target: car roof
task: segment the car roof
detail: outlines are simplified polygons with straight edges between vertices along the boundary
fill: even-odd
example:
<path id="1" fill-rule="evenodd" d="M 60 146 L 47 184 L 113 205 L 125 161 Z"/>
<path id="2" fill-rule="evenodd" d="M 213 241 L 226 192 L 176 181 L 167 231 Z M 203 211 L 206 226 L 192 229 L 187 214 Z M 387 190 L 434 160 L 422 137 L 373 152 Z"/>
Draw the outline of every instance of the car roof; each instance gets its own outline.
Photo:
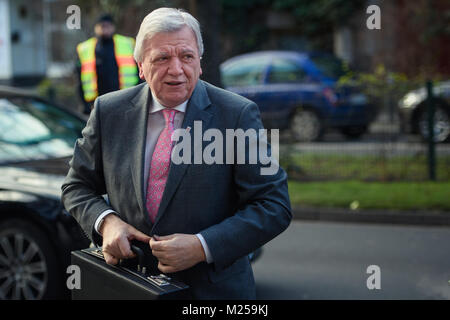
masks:
<path id="1" fill-rule="evenodd" d="M 87 121 L 88 117 L 87 115 L 82 114 L 78 112 L 64 107 L 55 102 L 49 100 L 44 97 L 39 96 L 34 90 L 14 87 L 2 85 L 0 85 L 0 99 L 6 97 L 23 97 L 32 98 L 52 104 L 52 105 L 61 109 L 70 114 L 79 118 L 80 120 Z"/>
<path id="2" fill-rule="evenodd" d="M 14 87 L 2 85 L 0 85 L 0 96 L 19 96 L 34 97 L 38 97 L 38 96 L 34 90 L 21 88 Z"/>
<path id="3" fill-rule="evenodd" d="M 291 51 L 277 50 L 271 50 L 269 51 L 260 51 L 248 53 L 243 54 L 235 56 L 225 61 L 221 65 L 221 67 L 226 67 L 226 66 L 242 59 L 261 57 L 269 57 L 288 58 L 296 60 L 302 60 L 307 58 L 309 54 L 306 52 Z"/>

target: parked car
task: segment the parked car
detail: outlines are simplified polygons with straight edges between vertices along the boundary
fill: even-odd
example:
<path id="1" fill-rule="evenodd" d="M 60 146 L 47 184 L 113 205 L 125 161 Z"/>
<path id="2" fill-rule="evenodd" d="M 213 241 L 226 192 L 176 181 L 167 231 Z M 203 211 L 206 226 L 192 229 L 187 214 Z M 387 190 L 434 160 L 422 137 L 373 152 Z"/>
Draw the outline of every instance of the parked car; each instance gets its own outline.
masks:
<path id="1" fill-rule="evenodd" d="M 66 280 L 66 269 L 70 262 L 70 251 L 88 247 L 90 242 L 74 219 L 64 209 L 60 201 L 60 187 L 67 172 L 75 141 L 80 136 L 86 120 L 83 116 L 66 110 L 25 91 L 7 87 L 0 87 L 0 299 L 21 299 L 70 298 L 69 291 L 65 286 Z"/>
<path id="2" fill-rule="evenodd" d="M 326 54 L 286 51 L 262 51 L 237 56 L 230 59 L 221 64 L 221 72 L 222 82 L 226 89 L 246 97 L 258 104 L 265 127 L 289 130 L 293 138 L 298 141 L 317 141 L 328 128 L 337 128 L 348 137 L 355 138 L 365 133 L 375 116 L 375 110 L 365 95 L 355 88 L 349 87 L 337 87 L 337 80 L 342 74 L 342 62 L 333 55 Z"/>
<path id="3" fill-rule="evenodd" d="M 402 132 L 419 134 L 424 140 L 428 140 L 428 124 L 427 101 L 427 92 L 425 87 L 424 87 L 408 92 L 399 102 L 399 108 L 402 128 Z M 450 81 L 445 81 L 435 85 L 433 88 L 434 104 L 435 108 L 434 123 L 434 140 L 437 142 L 441 142 L 450 141 Z"/>

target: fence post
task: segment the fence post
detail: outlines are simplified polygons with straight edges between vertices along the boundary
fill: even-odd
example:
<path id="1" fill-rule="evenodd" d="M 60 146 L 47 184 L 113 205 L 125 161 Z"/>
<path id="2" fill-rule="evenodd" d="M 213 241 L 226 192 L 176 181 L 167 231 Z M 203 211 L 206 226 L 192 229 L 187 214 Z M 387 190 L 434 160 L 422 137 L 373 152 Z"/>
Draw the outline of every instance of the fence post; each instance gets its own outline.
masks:
<path id="1" fill-rule="evenodd" d="M 435 152 L 434 129 L 434 117 L 435 109 L 433 95 L 433 86 L 432 81 L 428 80 L 426 84 L 427 90 L 427 98 L 428 120 L 428 162 L 429 180 L 436 181 L 436 175 L 435 170 L 436 166 L 435 157 Z"/>

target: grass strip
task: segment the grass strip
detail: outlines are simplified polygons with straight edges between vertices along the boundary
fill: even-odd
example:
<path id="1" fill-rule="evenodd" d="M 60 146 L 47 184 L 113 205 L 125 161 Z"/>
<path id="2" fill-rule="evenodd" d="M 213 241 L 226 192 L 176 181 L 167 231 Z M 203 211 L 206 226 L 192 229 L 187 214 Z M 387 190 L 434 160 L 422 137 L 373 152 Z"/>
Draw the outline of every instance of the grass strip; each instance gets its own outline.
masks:
<path id="1" fill-rule="evenodd" d="M 281 166 L 286 169 L 291 180 L 307 181 L 316 180 L 347 180 L 370 181 L 426 181 L 428 178 L 428 165 L 426 155 L 382 157 L 373 155 L 312 154 L 295 152 L 281 158 Z M 439 156 L 438 154 L 436 164 L 436 174 L 438 181 L 450 181 L 450 156 Z"/>
<path id="2" fill-rule="evenodd" d="M 317 182 L 299 182 L 290 180 L 289 183 L 289 192 L 293 206 L 297 206 L 301 205 L 305 206 L 334 207 L 366 209 L 418 210 L 450 210 L 450 182 L 391 182 L 387 183 L 377 182 L 343 181 Z"/>

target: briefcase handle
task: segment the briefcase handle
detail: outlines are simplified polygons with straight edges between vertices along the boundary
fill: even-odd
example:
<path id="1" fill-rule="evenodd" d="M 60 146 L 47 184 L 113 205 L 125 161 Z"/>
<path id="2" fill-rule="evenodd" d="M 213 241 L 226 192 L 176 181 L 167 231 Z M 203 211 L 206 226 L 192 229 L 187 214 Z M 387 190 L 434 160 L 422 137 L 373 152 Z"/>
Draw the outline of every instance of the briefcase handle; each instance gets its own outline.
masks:
<path id="1" fill-rule="evenodd" d="M 134 245 L 131 245 L 130 247 L 132 252 L 135 253 L 138 259 L 138 267 L 137 265 L 138 271 L 141 271 L 142 266 L 143 268 L 144 258 L 144 253 L 142 249 Z"/>

